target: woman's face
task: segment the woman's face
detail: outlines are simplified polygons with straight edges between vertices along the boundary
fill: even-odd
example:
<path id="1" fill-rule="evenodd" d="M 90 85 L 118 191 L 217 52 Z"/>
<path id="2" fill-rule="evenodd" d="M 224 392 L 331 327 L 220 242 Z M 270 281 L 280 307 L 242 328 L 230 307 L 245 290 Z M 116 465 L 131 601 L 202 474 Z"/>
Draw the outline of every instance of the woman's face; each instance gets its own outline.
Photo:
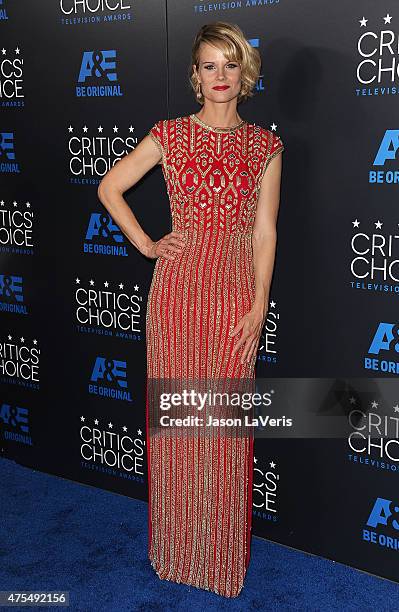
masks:
<path id="1" fill-rule="evenodd" d="M 235 61 L 228 61 L 221 50 L 206 43 L 201 43 L 199 51 L 199 67 L 197 72 L 204 98 L 208 99 L 214 102 L 226 102 L 238 96 L 241 88 L 241 67 L 239 63 Z"/>

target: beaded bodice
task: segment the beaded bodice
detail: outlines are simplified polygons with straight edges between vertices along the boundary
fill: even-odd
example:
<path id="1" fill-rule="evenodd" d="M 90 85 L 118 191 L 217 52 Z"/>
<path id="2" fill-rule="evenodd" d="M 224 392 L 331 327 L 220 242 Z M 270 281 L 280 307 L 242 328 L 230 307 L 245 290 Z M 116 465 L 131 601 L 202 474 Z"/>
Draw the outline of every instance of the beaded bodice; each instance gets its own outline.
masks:
<path id="1" fill-rule="evenodd" d="M 195 113 L 188 116 L 160 120 L 151 129 L 149 133 L 158 146 L 162 155 L 161 163 L 170 202 L 173 230 L 180 231 L 212 231 L 243 234 L 252 233 L 259 193 L 263 176 L 272 158 L 284 148 L 281 139 L 274 133 L 260 126 L 243 121 L 230 128 L 216 128 L 206 125 Z"/>

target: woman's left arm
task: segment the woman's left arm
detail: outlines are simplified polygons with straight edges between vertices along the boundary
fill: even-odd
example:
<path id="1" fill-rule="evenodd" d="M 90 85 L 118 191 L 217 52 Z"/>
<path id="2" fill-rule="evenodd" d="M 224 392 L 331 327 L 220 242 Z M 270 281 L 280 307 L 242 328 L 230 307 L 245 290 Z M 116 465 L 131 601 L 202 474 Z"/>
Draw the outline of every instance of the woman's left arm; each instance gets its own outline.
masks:
<path id="1" fill-rule="evenodd" d="M 250 361 L 257 351 L 263 326 L 268 308 L 270 286 L 274 267 L 277 238 L 276 225 L 280 199 L 282 164 L 282 155 L 277 153 L 269 163 L 262 178 L 253 230 L 252 239 L 255 282 L 255 298 L 251 309 L 239 322 L 229 335 L 233 336 L 242 329 L 242 334 L 234 348 L 232 354 L 234 355 L 241 345 L 245 344 L 242 355 L 241 362 Z"/>
<path id="2" fill-rule="evenodd" d="M 255 280 L 256 287 L 253 308 L 266 316 L 268 308 L 270 286 L 274 267 L 277 238 L 277 219 L 280 201 L 281 178 L 282 168 L 282 155 L 278 154 L 271 160 L 263 177 L 260 190 L 252 237 Z"/>

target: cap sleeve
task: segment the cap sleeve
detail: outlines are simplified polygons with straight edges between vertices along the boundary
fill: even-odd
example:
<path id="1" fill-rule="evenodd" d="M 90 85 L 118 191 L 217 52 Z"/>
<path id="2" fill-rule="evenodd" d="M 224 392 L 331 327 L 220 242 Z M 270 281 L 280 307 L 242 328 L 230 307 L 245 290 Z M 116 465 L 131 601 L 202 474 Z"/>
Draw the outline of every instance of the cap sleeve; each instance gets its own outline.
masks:
<path id="1" fill-rule="evenodd" d="M 282 141 L 280 137 L 272 131 L 268 130 L 266 140 L 266 153 L 265 158 L 263 162 L 263 166 L 260 173 L 258 185 L 258 189 L 260 189 L 262 180 L 264 176 L 266 170 L 272 159 L 284 150 L 284 146 Z"/>
<path id="2" fill-rule="evenodd" d="M 272 144 L 268 159 L 268 163 L 277 155 L 284 150 L 284 146 L 282 141 L 280 137 L 276 134 L 272 132 Z"/>
<path id="3" fill-rule="evenodd" d="M 164 126 L 163 124 L 163 120 L 159 120 L 159 121 L 155 123 L 149 131 L 148 134 L 150 136 L 157 146 L 163 159 L 164 154 L 162 142 L 163 144 L 163 130 Z"/>

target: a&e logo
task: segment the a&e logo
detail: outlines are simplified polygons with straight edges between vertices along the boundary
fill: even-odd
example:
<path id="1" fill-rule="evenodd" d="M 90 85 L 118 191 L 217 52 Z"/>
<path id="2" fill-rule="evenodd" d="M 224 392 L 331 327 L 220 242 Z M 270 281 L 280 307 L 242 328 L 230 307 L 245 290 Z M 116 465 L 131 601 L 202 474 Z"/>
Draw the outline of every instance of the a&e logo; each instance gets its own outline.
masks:
<path id="1" fill-rule="evenodd" d="M 374 160 L 373 165 L 376 169 L 369 170 L 369 183 L 390 184 L 399 184 L 399 169 L 391 169 L 385 170 L 384 166 L 396 158 L 399 147 L 399 129 L 388 129 L 383 136 Z"/>
<path id="2" fill-rule="evenodd" d="M 84 51 L 82 59 L 78 79 L 78 84 L 76 87 L 76 97 L 119 97 L 123 95 L 119 84 L 117 84 L 116 59 L 116 50 L 100 50 L 96 51 Z"/>
<path id="3" fill-rule="evenodd" d="M 7 11 L 4 4 L 3 0 L 0 0 L 0 21 L 3 21 L 8 20 L 8 16 Z"/>
<path id="4" fill-rule="evenodd" d="M 27 315 L 27 310 L 24 302 L 23 293 L 23 281 L 22 277 L 9 275 L 0 274 L 0 310 L 4 312 L 5 311 Z"/>
<path id="5" fill-rule="evenodd" d="M 260 74 L 257 80 L 256 86 L 256 90 L 257 92 L 261 92 L 265 90 L 263 76 L 263 74 Z M 251 39 L 247 39 L 247 42 L 254 48 L 255 48 L 259 49 L 260 45 L 260 39 L 258 38 L 253 38 Z"/>
<path id="6" fill-rule="evenodd" d="M 0 132 L 0 172 L 5 173 L 20 173 L 20 168 L 18 162 L 15 161 L 14 140 L 14 132 Z"/>
<path id="7" fill-rule="evenodd" d="M 105 358 L 97 356 L 90 379 L 89 392 L 91 394 L 113 399 L 132 402 L 130 391 L 128 390 L 127 377 L 127 365 L 126 361 Z"/>
<path id="8" fill-rule="evenodd" d="M 388 549 L 399 550 L 399 540 L 395 537 L 386 535 L 382 533 L 379 533 L 375 530 L 382 527 L 389 528 L 395 532 L 399 531 L 398 515 L 399 511 L 399 507 L 391 500 L 380 497 L 378 497 L 375 502 L 367 521 L 366 525 L 372 529 L 363 528 L 363 541 L 378 545 Z"/>
<path id="9" fill-rule="evenodd" d="M 368 352 L 371 357 L 368 356 L 364 358 L 364 369 L 395 374 L 399 374 L 399 364 L 397 358 L 397 353 L 399 353 L 399 325 L 392 323 L 384 322 L 380 322 L 369 347 Z M 380 359 L 380 353 L 392 353 L 393 359 Z"/>
<path id="10" fill-rule="evenodd" d="M 6 440 L 10 440 L 31 446 L 33 445 L 29 427 L 29 414 L 26 408 L 17 405 L 13 405 L 6 403 L 0 404 L 0 422 L 3 426 L 3 438 Z"/>
<path id="11" fill-rule="evenodd" d="M 83 247 L 83 252 L 93 254 L 120 256 L 127 257 L 128 255 L 123 235 L 119 227 L 113 221 L 112 217 L 107 213 L 92 213 L 90 217 Z"/>

